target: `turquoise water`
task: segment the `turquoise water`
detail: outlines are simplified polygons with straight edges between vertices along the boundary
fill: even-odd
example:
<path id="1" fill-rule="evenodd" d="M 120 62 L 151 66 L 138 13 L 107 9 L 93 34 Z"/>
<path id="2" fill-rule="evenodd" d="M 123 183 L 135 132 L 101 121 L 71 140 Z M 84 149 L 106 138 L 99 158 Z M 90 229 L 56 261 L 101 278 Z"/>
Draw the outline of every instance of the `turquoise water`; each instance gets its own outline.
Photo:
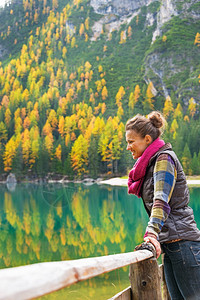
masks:
<path id="1" fill-rule="evenodd" d="M 0 268 L 30 264 L 39 262 L 61 260 L 71 260 L 79 258 L 99 256 L 132 251 L 137 243 L 141 243 L 148 219 L 142 204 L 142 200 L 132 195 L 128 195 L 126 187 L 114 187 L 94 184 L 90 186 L 70 183 L 63 185 L 57 183 L 45 185 L 19 184 L 13 189 L 4 185 L 0 184 L 0 204 L 1 208 L 0 219 L 1 226 L 0 237 Z M 107 299 L 128 286 L 128 268 L 126 267 L 69 287 L 40 298 L 45 299 Z M 200 188 L 190 188 L 191 200 L 190 204 L 194 211 L 196 221 L 200 229 L 200 215 L 198 211 L 200 207 Z"/>

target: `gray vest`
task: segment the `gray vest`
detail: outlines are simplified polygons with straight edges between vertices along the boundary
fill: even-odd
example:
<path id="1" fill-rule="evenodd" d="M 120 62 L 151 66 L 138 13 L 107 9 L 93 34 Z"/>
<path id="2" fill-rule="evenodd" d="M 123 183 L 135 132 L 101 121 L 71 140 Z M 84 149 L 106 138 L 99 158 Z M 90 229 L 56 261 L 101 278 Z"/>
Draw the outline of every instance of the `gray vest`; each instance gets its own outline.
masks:
<path id="1" fill-rule="evenodd" d="M 158 239 L 160 243 L 176 239 L 180 239 L 196 241 L 200 241 L 200 230 L 198 229 L 194 220 L 193 210 L 188 206 L 189 200 L 189 190 L 186 182 L 186 178 L 181 165 L 176 155 L 172 150 L 170 143 L 166 144 L 151 158 L 147 168 L 141 191 L 141 196 L 143 200 L 145 208 L 149 216 L 150 216 L 153 204 L 154 192 L 154 187 L 153 172 L 156 161 L 158 155 L 162 153 L 166 153 L 170 155 L 174 161 L 177 172 L 177 178 L 175 186 L 169 203 L 171 211 L 159 234 Z"/>

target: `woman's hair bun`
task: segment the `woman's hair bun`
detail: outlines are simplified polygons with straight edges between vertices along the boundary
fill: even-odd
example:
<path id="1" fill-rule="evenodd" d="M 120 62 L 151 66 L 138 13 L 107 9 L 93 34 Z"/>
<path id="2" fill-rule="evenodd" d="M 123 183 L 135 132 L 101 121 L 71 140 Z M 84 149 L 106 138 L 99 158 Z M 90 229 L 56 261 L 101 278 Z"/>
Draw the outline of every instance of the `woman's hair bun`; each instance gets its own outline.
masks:
<path id="1" fill-rule="evenodd" d="M 147 117 L 154 127 L 158 128 L 162 128 L 165 124 L 165 120 L 161 113 L 157 111 L 154 111 L 150 113 Z"/>

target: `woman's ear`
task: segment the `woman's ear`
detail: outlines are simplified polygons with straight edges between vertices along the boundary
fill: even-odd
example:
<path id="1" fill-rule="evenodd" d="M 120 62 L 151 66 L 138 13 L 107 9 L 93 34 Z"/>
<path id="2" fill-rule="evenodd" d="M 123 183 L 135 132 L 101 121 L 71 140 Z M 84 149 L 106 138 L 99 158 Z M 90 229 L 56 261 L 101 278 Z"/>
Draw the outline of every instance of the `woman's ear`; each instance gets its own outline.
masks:
<path id="1" fill-rule="evenodd" d="M 148 146 L 149 145 L 151 144 L 153 140 L 151 136 L 150 135 L 146 135 L 145 138 L 145 140 Z"/>

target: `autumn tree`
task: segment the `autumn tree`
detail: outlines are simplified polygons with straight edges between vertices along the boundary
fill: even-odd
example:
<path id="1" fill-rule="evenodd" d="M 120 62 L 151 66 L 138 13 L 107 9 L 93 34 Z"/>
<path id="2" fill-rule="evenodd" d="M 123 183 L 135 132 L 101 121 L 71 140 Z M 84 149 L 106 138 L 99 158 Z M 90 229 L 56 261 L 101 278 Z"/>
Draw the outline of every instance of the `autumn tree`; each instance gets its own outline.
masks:
<path id="1" fill-rule="evenodd" d="M 34 164 L 35 166 L 36 161 L 39 157 L 39 153 L 41 140 L 40 137 L 39 129 L 36 125 L 35 127 L 32 127 L 30 131 L 30 144 L 31 142 L 30 149 L 30 158 L 29 160 L 30 168 L 33 168 Z"/>
<path id="2" fill-rule="evenodd" d="M 10 127 L 11 117 L 11 112 L 9 108 L 7 108 L 5 114 L 5 123 L 8 129 L 9 125 Z"/>
<path id="3" fill-rule="evenodd" d="M 128 28 L 128 35 L 129 39 L 131 39 L 132 33 L 132 29 L 130 25 Z"/>
<path id="4" fill-rule="evenodd" d="M 74 36 L 71 41 L 71 48 L 74 48 L 76 43 L 76 38 Z"/>
<path id="5" fill-rule="evenodd" d="M 176 119 L 173 119 L 172 123 L 171 124 L 170 131 L 173 135 L 173 139 L 175 140 L 176 139 L 177 131 L 178 127 L 179 127 Z"/>
<path id="6" fill-rule="evenodd" d="M 126 42 L 126 32 L 125 31 L 121 31 L 120 35 L 120 39 L 119 44 L 127 43 Z"/>
<path id="7" fill-rule="evenodd" d="M 22 151 L 24 163 L 27 166 L 29 166 L 29 160 L 31 147 L 30 134 L 29 130 L 26 128 L 23 133 L 22 136 Z"/>
<path id="8" fill-rule="evenodd" d="M 6 125 L 2 122 L 0 122 L 0 145 L 2 145 L 6 143 L 7 141 L 8 135 Z"/>
<path id="9" fill-rule="evenodd" d="M 118 94 L 117 92 L 115 99 L 116 97 L 116 103 L 118 107 L 121 106 L 122 102 L 122 98 L 123 98 L 125 94 L 125 90 L 123 86 L 121 86 L 118 91 Z"/>
<path id="10" fill-rule="evenodd" d="M 178 119 L 182 119 L 183 117 L 183 109 L 180 103 L 178 103 L 176 108 L 175 108 L 173 117 Z"/>
<path id="11" fill-rule="evenodd" d="M 135 88 L 134 92 L 131 92 L 129 97 L 129 101 L 128 103 L 131 114 L 132 114 L 136 103 L 138 102 L 140 95 L 141 92 L 140 89 L 139 85 L 136 85 Z"/>
<path id="12" fill-rule="evenodd" d="M 108 92 L 106 86 L 104 86 L 102 90 L 102 99 L 103 101 L 107 99 L 106 98 L 108 97 Z"/>
<path id="13" fill-rule="evenodd" d="M 80 177 L 84 174 L 88 172 L 87 170 L 88 160 L 88 143 L 86 139 L 84 138 L 82 134 L 81 133 L 74 143 L 72 148 L 70 156 L 71 156 L 72 166 L 78 177 Z"/>
<path id="14" fill-rule="evenodd" d="M 80 26 L 79 33 L 80 37 L 84 32 L 84 26 L 83 22 Z"/>
<path id="15" fill-rule="evenodd" d="M 196 32 L 198 33 L 196 34 L 194 44 L 198 46 L 200 46 L 200 33 Z"/>
<path id="16" fill-rule="evenodd" d="M 85 20 L 85 26 L 86 30 L 89 30 L 89 18 L 88 16 Z"/>
<path id="17" fill-rule="evenodd" d="M 143 106 L 145 113 L 146 113 L 153 109 L 154 108 L 153 101 L 154 103 L 154 98 L 156 91 L 155 93 L 155 89 L 152 82 L 150 81 L 147 88 L 145 100 L 143 102 Z"/>
<path id="18" fill-rule="evenodd" d="M 117 117 L 113 118 L 109 117 L 105 126 L 104 130 L 103 130 L 99 140 L 98 149 L 99 153 L 101 154 L 102 160 L 106 162 L 107 164 L 108 172 L 109 174 L 113 173 L 114 169 L 114 162 L 118 160 L 119 160 L 122 146 L 121 144 L 123 135 L 124 126 L 121 122 L 120 124 L 120 119 Z M 117 170 L 117 161 L 116 163 L 115 170 Z"/>
<path id="19" fill-rule="evenodd" d="M 195 98 L 190 98 L 189 102 L 188 111 L 189 109 L 189 113 L 193 118 L 195 114 L 197 109 L 197 104 L 195 100 L 193 99 Z"/>
<path id="20" fill-rule="evenodd" d="M 173 104 L 170 96 L 167 96 L 167 97 L 165 101 L 163 111 L 163 115 L 166 117 L 164 118 L 168 118 L 170 114 L 170 113 L 174 111 Z"/>
<path id="21" fill-rule="evenodd" d="M 4 170 L 7 172 L 11 170 L 12 170 L 12 166 L 13 160 L 16 154 L 16 144 L 14 140 L 14 138 L 12 138 L 6 143 L 5 148 L 4 154 L 3 156 L 4 166 Z"/>

